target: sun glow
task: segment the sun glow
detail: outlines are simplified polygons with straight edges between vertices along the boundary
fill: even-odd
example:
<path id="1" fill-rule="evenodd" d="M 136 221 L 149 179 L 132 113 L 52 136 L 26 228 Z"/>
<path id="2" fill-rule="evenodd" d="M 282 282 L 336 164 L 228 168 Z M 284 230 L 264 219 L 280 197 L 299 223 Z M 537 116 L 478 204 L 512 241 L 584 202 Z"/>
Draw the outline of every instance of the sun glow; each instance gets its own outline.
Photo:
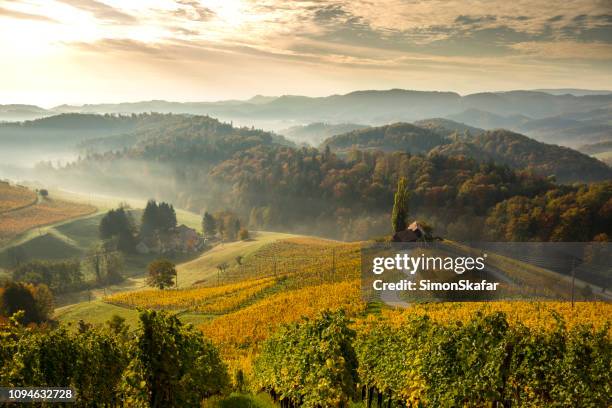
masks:
<path id="1" fill-rule="evenodd" d="M 201 3 L 205 6 L 214 11 L 216 16 L 222 23 L 226 24 L 230 27 L 235 28 L 240 26 L 248 20 L 247 10 L 242 0 L 211 0 Z"/>

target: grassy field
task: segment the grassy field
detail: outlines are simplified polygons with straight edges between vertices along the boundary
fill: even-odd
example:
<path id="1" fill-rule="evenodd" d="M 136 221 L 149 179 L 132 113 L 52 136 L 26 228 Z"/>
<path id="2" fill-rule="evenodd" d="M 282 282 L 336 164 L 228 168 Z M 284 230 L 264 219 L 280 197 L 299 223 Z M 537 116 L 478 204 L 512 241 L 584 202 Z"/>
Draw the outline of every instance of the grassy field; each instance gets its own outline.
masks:
<path id="1" fill-rule="evenodd" d="M 86 208 L 89 213 L 82 215 L 71 214 L 70 219 L 61 219 L 47 225 L 39 225 L 11 238 L 3 243 L 0 240 L 0 277 L 9 277 L 15 252 L 27 260 L 56 260 L 72 258 L 83 258 L 94 245 L 100 242 L 98 228 L 101 219 L 107 210 L 127 201 L 116 198 L 93 196 L 52 190 L 49 195 L 56 198 L 55 203 L 68 203 L 75 208 Z M 110 294 L 123 291 L 136 290 L 146 287 L 145 276 L 147 265 L 158 256 L 154 254 L 131 254 L 124 258 L 125 267 L 123 273 L 128 278 L 120 284 L 108 287 L 63 294 L 55 299 L 57 306 L 64 306 L 102 298 Z M 199 230 L 201 221 L 199 215 L 183 210 L 177 210 L 177 220 L 179 224 L 184 224 Z M 140 208 L 147 203 L 143 200 L 130 200 L 126 203 L 136 209 L 131 211 L 136 222 L 142 214 Z M 170 259 L 176 263 L 184 263 L 193 259 L 200 254 L 182 254 Z M 24 212 L 31 212 L 40 206 L 36 205 L 24 209 L 8 212 L 9 216 L 25 217 Z M 6 214 L 0 214 L 0 232 L 7 223 Z M 93 272 L 85 270 L 83 275 L 86 280 L 93 279 Z M 105 321 L 112 313 L 104 315 L 101 321 Z M 24 225 L 30 219 L 26 218 L 20 222 Z M 195 320 L 201 321 L 199 314 Z M 96 213 L 94 205 L 99 209 Z M 32 190 L 18 189 L 26 191 Z"/>
<path id="2" fill-rule="evenodd" d="M 218 275 L 217 265 L 225 262 L 232 266 L 236 266 L 236 257 L 241 256 L 247 261 L 249 257 L 266 245 L 270 244 L 279 240 L 295 237 L 297 236 L 290 234 L 258 231 L 252 234 L 252 238 L 247 241 L 241 241 L 229 243 L 223 243 L 206 252 L 201 256 L 189 262 L 179 265 L 177 269 L 178 275 L 178 286 L 182 288 L 189 287 L 197 283 L 206 284 L 216 284 Z"/>
<path id="3" fill-rule="evenodd" d="M 344 280 L 347 269 L 354 278 L 358 273 L 358 259 L 355 244 L 342 244 L 338 242 L 279 233 L 256 232 L 251 240 L 221 244 L 193 260 L 179 264 L 177 268 L 180 290 L 157 291 L 146 287 L 143 275 L 135 276 L 118 285 L 72 295 L 72 299 L 64 302 L 67 306 L 57 309 L 58 319 L 65 321 L 74 321 L 90 315 L 89 309 L 95 305 L 96 322 L 106 321 L 117 309 L 129 315 L 137 307 L 164 308 L 181 312 L 187 315 L 218 315 L 268 299 L 274 299 L 279 293 L 303 287 Z M 352 255 L 349 263 L 338 260 L 336 276 L 318 274 L 317 266 L 321 260 L 321 251 L 327 251 L 329 245 L 337 246 L 339 258 L 344 256 L 341 248 L 348 248 Z M 221 262 L 236 263 L 235 258 L 239 255 L 243 257 L 242 265 L 229 268 L 221 278 L 221 286 L 217 285 L 218 270 L 216 266 Z M 303 259 L 291 268 L 283 261 L 295 256 L 302 253 Z M 279 261 L 277 270 L 266 263 L 272 252 Z M 67 226 L 64 231 L 73 230 L 76 226 Z M 107 298 L 107 303 L 99 302 L 99 298 Z M 201 282 L 206 276 L 210 277 L 209 282 Z M 264 279 L 253 271 L 267 275 Z M 104 308 L 105 303 L 112 307 Z"/>
<path id="4" fill-rule="evenodd" d="M 17 249 L 28 259 L 48 259 L 52 260 L 83 257 L 92 246 L 99 242 L 98 229 L 100 221 L 104 214 L 109 208 L 119 205 L 122 201 L 118 199 L 105 199 L 91 200 L 86 196 L 61 192 L 51 192 L 64 200 L 74 200 L 75 205 L 92 209 L 91 204 L 95 205 L 99 208 L 98 212 L 33 228 L 12 239 L 3 246 L 0 246 L 0 274 L 11 266 L 10 249 Z M 147 265 L 156 256 L 134 254 L 125 258 L 126 267 L 125 274 L 129 276 L 143 275 Z M 196 214 L 181 210 L 177 210 L 177 220 L 179 224 L 185 224 L 193 228 L 199 229 L 200 217 Z M 192 258 L 193 255 L 173 259 L 177 262 L 183 262 Z M 136 220 L 140 217 L 141 209 L 133 210 L 133 215 Z M 145 204 L 144 201 L 132 201 L 128 204 Z M 3 217 L 0 226 L 6 221 Z M 14 213 L 19 214 L 21 210 Z"/>
<path id="5" fill-rule="evenodd" d="M 133 328 L 137 326 L 138 320 L 138 310 L 117 306 L 98 299 L 97 300 L 87 301 L 57 308 L 55 314 L 58 320 L 65 324 L 76 325 L 80 319 L 91 324 L 101 325 L 108 321 L 114 315 L 118 315 L 126 319 L 126 324 Z M 192 324 L 198 326 L 207 322 L 212 319 L 212 316 L 203 314 L 193 313 L 180 313 L 180 317 L 183 322 Z"/>
<path id="6" fill-rule="evenodd" d="M 53 190 L 53 194 L 63 199 L 84 204 L 92 205 L 105 212 L 113 208 L 116 208 L 124 204 L 135 209 L 143 209 L 146 205 L 146 200 L 133 198 L 122 198 L 106 195 L 86 193 L 72 192 L 61 190 Z M 177 220 L 179 224 L 184 224 L 189 227 L 197 230 L 201 230 L 201 215 L 192 212 L 176 208 Z"/>

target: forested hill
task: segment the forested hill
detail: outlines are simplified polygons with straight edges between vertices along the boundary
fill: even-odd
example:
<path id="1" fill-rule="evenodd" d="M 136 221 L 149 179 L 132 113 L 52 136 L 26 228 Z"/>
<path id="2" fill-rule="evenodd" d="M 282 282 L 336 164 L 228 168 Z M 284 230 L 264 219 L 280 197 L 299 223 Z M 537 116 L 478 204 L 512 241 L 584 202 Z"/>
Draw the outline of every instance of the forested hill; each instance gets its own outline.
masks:
<path id="1" fill-rule="evenodd" d="M 4 146 L 17 147 L 25 145 L 36 146 L 48 144 L 72 147 L 77 143 L 91 138 L 104 137 L 132 132 L 138 129 L 154 127 L 168 121 L 173 122 L 182 117 L 176 115 L 160 114 L 103 115 L 69 113 L 57 115 L 31 121 L 0 123 L 0 143 Z"/>
<path id="2" fill-rule="evenodd" d="M 153 126 L 140 128 L 130 133 L 93 139 L 82 142 L 79 146 L 84 150 L 91 153 L 128 149 L 131 156 L 137 156 L 157 158 L 175 158 L 179 153 L 196 156 L 204 155 L 213 159 L 220 160 L 238 150 L 245 149 L 258 145 L 266 145 L 276 143 L 283 145 L 294 145 L 281 136 L 258 129 L 242 127 L 236 127 L 207 116 L 163 115 L 166 119 Z"/>
<path id="3" fill-rule="evenodd" d="M 258 129 L 234 126 L 206 116 L 162 115 L 167 117 L 155 126 L 139 128 L 134 132 L 89 140 L 82 143 L 88 154 L 56 170 L 48 163 L 37 166 L 37 177 L 50 182 L 59 183 L 70 188 L 88 191 L 92 189 L 106 194 L 139 198 L 158 197 L 198 211 L 207 206 L 217 193 L 208 182 L 208 173 L 212 166 L 230 158 L 236 153 L 256 147 L 285 146 L 295 146 L 281 136 Z"/>
<path id="4" fill-rule="evenodd" d="M 612 179 L 612 169 L 600 161 L 570 148 L 538 142 L 525 136 L 506 130 L 494 130 L 477 135 L 466 141 L 458 141 L 440 146 L 432 150 L 432 153 L 448 155 L 458 155 L 462 154 L 478 160 L 488 160 L 507 165 L 519 169 L 528 169 L 545 176 L 554 175 L 559 182 L 570 182 L 579 181 L 586 182 L 608 180 Z"/>
<path id="5" fill-rule="evenodd" d="M 443 136 L 449 136 L 457 134 L 460 138 L 482 134 L 486 130 L 466 125 L 466 124 L 443 118 L 433 118 L 431 119 L 426 119 L 414 122 L 414 125 L 423 128 L 428 129 Z"/>
<path id="6" fill-rule="evenodd" d="M 479 162 L 464 155 L 450 156 L 435 153 L 421 154 L 359 150 L 349 150 L 341 158 L 328 149 L 300 148 L 281 145 L 272 134 L 254 129 L 237 128 L 206 118 L 193 117 L 170 129 L 158 130 L 125 150 L 93 155 L 57 170 L 45 169 L 41 176 L 54 175 L 62 184 L 115 195 L 150 197 L 171 201 L 177 206 L 198 212 L 231 209 L 240 215 L 249 228 L 300 232 L 350 240 L 371 238 L 389 232 L 389 213 L 398 179 L 402 175 L 409 179 L 411 217 L 424 219 L 432 223 L 440 235 L 458 239 L 484 239 L 487 231 L 483 222 L 494 208 L 515 197 L 543 205 L 550 214 L 552 232 L 558 225 L 572 225 L 574 220 L 561 215 L 571 215 L 577 204 L 569 202 L 560 207 L 549 207 L 548 196 L 553 201 L 556 194 L 578 194 L 578 187 L 555 185 L 552 181 L 528 171 L 514 170 L 506 166 Z M 612 194 L 608 184 L 589 209 L 575 214 L 593 222 L 578 221 L 587 228 L 581 236 L 589 239 L 605 232 L 606 225 L 597 218 Z M 428 142 L 425 137 L 442 138 L 439 134 L 407 124 L 389 127 L 391 135 L 397 129 L 410 129 L 417 140 Z M 501 231 L 516 222 L 514 214 L 500 220 L 496 230 Z M 571 239 L 571 232 L 553 235 Z M 469 143 L 473 149 L 481 149 L 474 143 Z"/>
<path id="7" fill-rule="evenodd" d="M 353 149 L 392 151 L 403 151 L 413 153 L 432 153 L 452 156 L 463 155 L 481 161 L 492 161 L 518 169 L 529 169 L 542 176 L 555 176 L 559 182 L 587 182 L 612 179 L 612 169 L 602 162 L 572 149 L 539 142 L 520 134 L 505 130 L 486 131 L 443 119 L 432 119 L 417 122 L 413 125 L 402 123 L 353 131 L 327 139 L 322 146 L 328 146 L 334 151 L 347 151 Z"/>
<path id="8" fill-rule="evenodd" d="M 328 147 L 334 151 L 339 151 L 357 149 L 369 149 L 387 151 L 405 151 L 413 153 L 426 153 L 437 146 L 448 143 L 447 139 L 442 135 L 434 131 L 407 123 L 395 123 L 395 124 L 352 131 L 341 135 L 337 135 L 330 138 L 323 142 L 322 147 Z"/>

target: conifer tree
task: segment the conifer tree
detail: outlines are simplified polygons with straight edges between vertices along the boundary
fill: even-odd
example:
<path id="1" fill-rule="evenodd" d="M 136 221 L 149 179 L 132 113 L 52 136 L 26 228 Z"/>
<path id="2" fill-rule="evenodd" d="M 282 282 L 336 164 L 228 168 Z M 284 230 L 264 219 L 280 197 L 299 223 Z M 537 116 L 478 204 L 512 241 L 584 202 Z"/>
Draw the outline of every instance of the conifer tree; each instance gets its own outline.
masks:
<path id="1" fill-rule="evenodd" d="M 407 181 L 405 177 L 401 177 L 398 181 L 397 188 L 394 198 L 394 202 L 391 219 L 393 232 L 394 233 L 405 230 L 408 217 L 408 206 L 409 192 L 407 189 Z"/>
<path id="2" fill-rule="evenodd" d="M 205 213 L 202 220 L 202 226 L 203 234 L 208 237 L 213 237 L 216 233 L 216 223 L 214 218 L 210 213 L 206 212 Z"/>

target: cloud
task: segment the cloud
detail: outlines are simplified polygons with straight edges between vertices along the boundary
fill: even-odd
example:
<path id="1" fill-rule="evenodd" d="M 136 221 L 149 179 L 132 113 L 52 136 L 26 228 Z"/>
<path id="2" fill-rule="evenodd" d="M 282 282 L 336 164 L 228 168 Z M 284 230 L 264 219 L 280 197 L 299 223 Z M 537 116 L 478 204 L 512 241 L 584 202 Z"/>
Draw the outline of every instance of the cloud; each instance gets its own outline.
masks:
<path id="1" fill-rule="evenodd" d="M 0 6 L 0 17 L 5 17 L 17 19 L 30 20 L 45 22 L 58 23 L 57 21 L 48 17 L 42 15 L 34 14 L 13 10 L 7 9 Z"/>
<path id="2" fill-rule="evenodd" d="M 133 16 L 108 5 L 100 1 L 92 0 L 56 0 L 58 1 L 84 11 L 91 13 L 97 18 L 104 21 L 117 23 L 120 24 L 133 24 L 137 22 L 137 19 Z"/>
<path id="3" fill-rule="evenodd" d="M 176 2 L 179 6 L 179 8 L 173 12 L 175 16 L 187 18 L 191 20 L 198 21 L 208 21 L 215 16 L 215 12 L 209 8 L 201 5 L 198 1 L 192 0 L 177 0 Z"/>
<path id="4" fill-rule="evenodd" d="M 544 0 L 353 0 L 53 0 L 28 0 L 15 6 L 21 12 L 44 14 L 64 24 L 59 31 L 41 24 L 40 35 L 23 32 L 13 35 L 29 38 L 37 45 L 48 42 L 47 53 L 61 60 L 60 53 L 89 61 L 106 61 L 103 65 L 123 78 L 124 60 L 138 72 L 164 70 L 163 75 L 175 76 L 187 84 L 191 75 L 212 78 L 219 74 L 232 79 L 234 88 L 246 92 L 256 86 L 310 90 L 333 84 L 331 78 L 360 89 L 364 83 L 400 87 L 405 85 L 399 78 L 438 84 L 437 78 L 447 78 L 447 83 L 456 83 L 467 88 L 481 88 L 488 84 L 500 84 L 499 88 L 515 87 L 515 79 L 541 87 L 544 83 L 535 84 L 535 78 L 557 78 L 559 85 L 568 78 L 593 83 L 597 80 L 609 83 L 612 36 L 612 15 L 608 0 L 577 0 L 555 3 Z M 0 34 L 10 39 L 14 30 L 10 25 L 0 26 Z M 66 4 L 91 14 L 91 16 L 70 8 Z M 159 89 L 159 83 L 154 83 L 151 92 Z M 75 65 L 66 57 L 67 68 Z M 276 77 L 287 79 L 284 84 Z"/>
<path id="5" fill-rule="evenodd" d="M 497 17 L 493 15 L 477 16 L 463 15 L 459 15 L 454 22 L 463 25 L 478 25 L 478 24 L 494 22 L 497 20 Z M 529 17 L 524 17 L 527 18 Z"/>
<path id="6" fill-rule="evenodd" d="M 171 57 L 163 46 L 147 44 L 148 43 L 125 38 L 107 38 L 92 42 L 74 42 L 67 44 L 73 47 L 86 51 L 107 53 L 114 52 L 121 52 L 131 54 L 143 54 L 145 55 L 163 59 L 169 59 Z"/>
<path id="7" fill-rule="evenodd" d="M 511 48 L 522 54 L 532 57 L 536 57 L 546 59 L 594 60 L 607 60 L 612 61 L 612 44 L 608 43 L 584 43 L 573 41 L 557 41 L 555 42 L 522 42 L 511 45 Z"/>

